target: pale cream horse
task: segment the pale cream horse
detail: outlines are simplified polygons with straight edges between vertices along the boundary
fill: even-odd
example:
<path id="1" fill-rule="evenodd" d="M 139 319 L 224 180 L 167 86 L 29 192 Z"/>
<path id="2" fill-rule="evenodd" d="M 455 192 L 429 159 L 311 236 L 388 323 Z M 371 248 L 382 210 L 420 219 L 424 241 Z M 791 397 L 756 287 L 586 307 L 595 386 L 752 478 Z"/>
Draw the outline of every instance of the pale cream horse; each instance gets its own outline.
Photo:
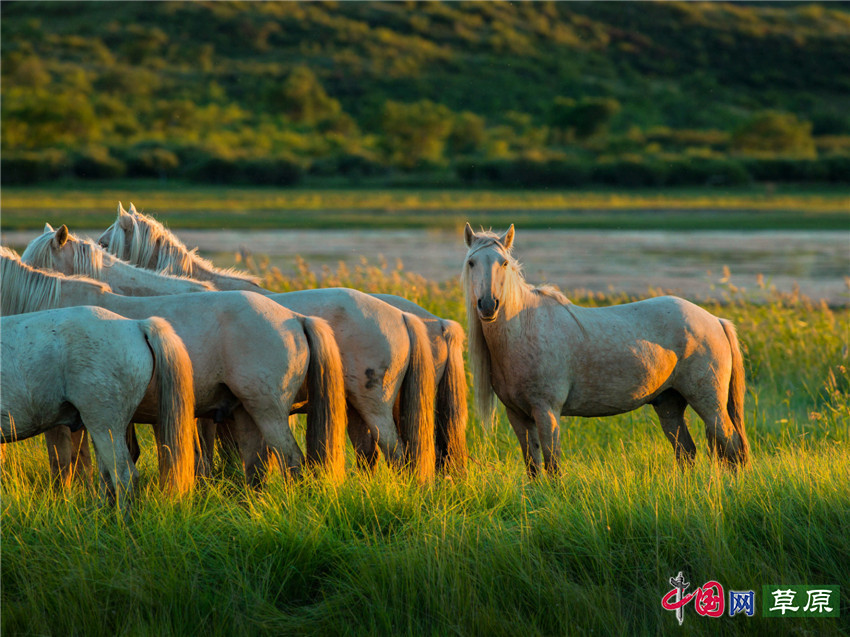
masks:
<path id="1" fill-rule="evenodd" d="M 21 256 L 22 261 L 38 268 L 53 270 L 70 275 L 84 275 L 107 283 L 116 293 L 128 296 L 147 296 L 207 291 L 214 291 L 215 287 L 207 282 L 196 281 L 187 277 L 165 276 L 140 268 L 136 268 L 105 251 L 90 240 L 82 240 L 69 234 L 65 225 L 56 230 L 47 223 L 42 234 L 31 242 Z M 44 433 L 52 475 L 65 485 L 73 475 L 88 476 L 91 472 L 91 460 L 85 427 L 72 432 L 68 427 L 56 427 Z M 139 449 L 135 434 L 135 427 L 128 428 L 128 446 L 134 461 L 138 459 Z M 203 475 L 208 473 L 203 454 L 198 454 L 199 473 Z"/>
<path id="2" fill-rule="evenodd" d="M 434 367 L 427 333 L 422 321 L 414 315 L 402 312 L 372 297 L 353 290 L 341 289 L 324 289 L 267 296 L 285 307 L 303 314 L 327 318 L 333 329 L 342 355 L 348 410 L 348 429 L 359 459 L 372 467 L 377 460 L 377 447 L 381 448 L 389 463 L 399 467 L 409 461 L 414 465 L 421 480 L 429 480 L 434 470 Z M 65 274 L 98 274 L 118 292 L 129 277 L 121 273 L 138 269 L 108 254 L 114 265 L 109 269 L 89 267 L 91 263 L 101 260 L 103 249 L 93 243 L 81 241 L 61 226 L 58 230 L 47 229 L 29 244 L 21 260 L 36 267 L 58 268 Z M 207 467 L 212 464 L 212 443 L 210 423 L 202 425 L 204 436 L 202 447 Z M 170 278 L 147 271 L 150 277 L 148 284 L 156 293 L 156 280 L 162 277 L 164 286 L 171 287 Z M 393 411 L 398 402 L 399 431 L 397 435 Z"/>
<path id="3" fill-rule="evenodd" d="M 222 292 L 149 297 L 126 297 L 113 294 L 107 285 L 93 280 L 35 269 L 4 253 L 2 257 L 2 314 L 22 313 L 57 307 L 95 304 L 127 317 L 145 318 L 153 315 L 165 317 L 184 342 L 193 364 L 196 416 L 223 420 L 232 415 L 239 430 L 261 434 L 292 475 L 300 473 L 303 455 L 287 423 L 294 403 L 311 398 L 307 422 L 307 461 L 323 466 L 333 478 L 340 478 L 344 470 L 345 403 L 341 358 L 331 330 L 326 321 L 293 313 L 261 295 L 245 292 Z M 260 457 L 243 457 L 248 480 L 254 482 L 259 472 Z"/>
<path id="4" fill-rule="evenodd" d="M 468 319 L 469 352 L 479 415 L 492 423 L 496 395 L 505 406 L 510 422 L 520 442 L 529 474 L 535 476 L 543 466 L 549 471 L 558 471 L 560 416 L 605 416 L 628 412 L 648 403 L 653 406 L 681 464 L 691 463 L 697 452 L 683 416 L 689 404 L 705 423 L 710 452 L 733 466 L 745 466 L 750 452 L 743 421 L 744 369 L 734 325 L 679 297 L 661 297 L 604 308 L 577 307 L 551 287 L 534 288 L 523 279 L 519 265 L 511 253 L 514 237 L 514 226 L 501 235 L 486 231 L 475 233 L 467 223 L 463 236 L 468 249 L 462 272 Z"/>
<path id="5" fill-rule="evenodd" d="M 393 295 L 373 295 L 398 310 L 412 314 L 423 320 L 430 340 L 435 369 L 435 412 L 436 466 L 464 470 L 467 458 L 466 432 L 467 416 L 466 398 L 467 390 L 463 358 L 463 330 L 457 323 L 436 317 L 410 301 Z M 98 238 L 98 243 L 110 252 L 139 266 L 200 278 L 231 289 L 257 289 L 256 279 L 231 270 L 220 270 L 189 249 L 156 219 L 138 212 L 131 203 L 129 213 L 119 204 L 117 220 Z M 366 315 L 386 325 L 390 324 L 391 309 L 368 301 L 362 293 L 335 288 L 304 293 L 273 294 L 269 297 L 293 310 L 326 318 L 338 333 L 354 321 L 361 325 Z M 360 457 L 373 465 L 379 445 L 383 451 L 387 443 L 389 428 L 378 424 L 378 418 L 349 411 L 349 433 Z M 399 415 L 416 420 L 412 426 L 399 423 L 399 429 L 409 435 L 430 426 L 424 415 L 412 415 L 405 408 Z M 358 366 L 347 365 L 346 370 L 359 370 L 360 381 L 374 386 L 374 379 L 365 375 L 367 370 L 374 372 L 384 366 L 364 365 L 362 360 Z M 349 340 L 351 347 L 361 349 L 369 340 L 352 336 Z M 350 318 L 342 313 L 339 303 L 355 308 Z M 421 462 L 415 461 L 420 473 L 425 471 Z M 379 421 L 386 424 L 385 407 Z M 423 453 L 430 453 L 427 446 L 422 444 Z"/>
<path id="6" fill-rule="evenodd" d="M 134 418 L 155 419 L 160 423 L 159 448 L 160 478 L 163 485 L 178 493 L 187 491 L 194 481 L 194 413 L 192 365 L 184 345 L 166 320 L 155 317 L 144 320 L 129 320 L 102 308 L 74 307 L 0 318 L 2 366 L 0 370 L 0 422 L 3 442 L 17 441 L 42 433 L 55 426 L 86 427 L 95 447 L 102 486 L 111 500 L 123 504 L 131 500 L 138 474 L 125 442 L 126 429 Z M 3 278 L 4 296 L 15 283 Z"/>

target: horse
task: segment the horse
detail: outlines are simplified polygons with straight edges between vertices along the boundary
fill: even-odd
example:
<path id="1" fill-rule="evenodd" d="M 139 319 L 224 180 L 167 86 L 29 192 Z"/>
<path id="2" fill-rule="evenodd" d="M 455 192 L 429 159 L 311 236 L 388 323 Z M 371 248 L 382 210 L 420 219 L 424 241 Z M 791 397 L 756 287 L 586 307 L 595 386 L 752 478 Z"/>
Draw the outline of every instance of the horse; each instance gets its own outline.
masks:
<path id="1" fill-rule="evenodd" d="M 348 412 L 348 430 L 360 463 L 372 467 L 376 465 L 378 445 L 389 463 L 399 467 L 408 462 L 413 465 L 422 481 L 430 480 L 434 465 L 434 364 L 425 327 L 420 319 L 411 314 L 404 313 L 360 292 L 343 289 L 324 289 L 282 294 L 268 294 L 268 298 L 296 312 L 327 319 L 333 329 L 342 354 Z M 58 230 L 47 230 L 29 244 L 21 260 L 37 268 L 61 263 L 65 274 L 105 273 L 88 266 L 104 249 L 79 240 L 63 226 Z M 204 423 L 202 441 L 203 467 L 212 465 L 212 430 Z M 150 273 L 150 285 L 155 293 L 158 277 L 167 285 L 169 277 Z M 393 411 L 396 401 L 401 403 L 398 410 L 399 429 L 397 433 Z M 132 266 L 118 260 L 126 270 L 137 270 Z M 118 278 L 110 273 L 109 283 Z"/>
<path id="2" fill-rule="evenodd" d="M 80 239 L 70 234 L 65 225 L 56 230 L 47 222 L 41 235 L 30 242 L 21 256 L 22 262 L 44 269 L 57 271 L 66 274 L 78 274 L 105 282 L 117 293 L 128 296 L 147 296 L 207 291 L 212 291 L 216 289 L 211 283 L 198 281 L 185 277 L 161 275 L 141 268 L 137 268 L 105 251 L 92 241 Z M 68 427 L 56 427 L 45 433 L 52 474 L 66 484 L 72 474 L 85 476 L 91 474 L 91 460 L 84 427 L 72 432 Z M 128 430 L 128 445 L 134 461 L 138 459 L 139 449 L 135 434 L 135 429 L 132 425 Z M 204 476 L 207 472 L 206 456 L 199 453 L 199 473 Z"/>
<path id="3" fill-rule="evenodd" d="M 424 321 L 430 339 L 435 366 L 436 392 L 435 396 L 436 446 L 435 460 L 437 468 L 451 467 L 462 470 L 466 465 L 467 451 L 465 431 L 467 420 L 466 395 L 466 377 L 463 364 L 463 330 L 456 322 L 440 319 L 412 302 L 394 295 L 372 295 L 399 310 L 415 315 Z M 131 202 L 128 213 L 119 202 L 117 218 L 114 223 L 101 234 L 97 241 L 104 249 L 139 266 L 166 270 L 176 274 L 201 277 L 218 285 L 225 282 L 227 289 L 246 289 L 257 291 L 257 280 L 232 270 L 220 270 L 199 256 L 195 249 L 190 250 L 171 232 L 153 217 L 139 213 Z M 380 437 L 374 435 L 370 443 L 364 434 L 356 434 L 357 442 L 352 439 L 360 457 L 370 459 L 365 463 L 373 465 L 377 446 L 381 444 Z M 333 314 L 318 303 L 314 305 L 315 314 L 330 320 L 338 331 L 338 325 L 333 322 Z M 282 295 L 274 295 L 260 287 L 260 291 L 288 307 L 290 302 Z M 306 309 L 290 307 L 298 312 L 309 313 Z M 317 290 L 310 293 L 317 295 L 330 294 Z M 360 369 L 378 369 L 374 366 L 364 367 Z M 421 427 L 407 427 L 412 432 Z M 369 425 L 370 430 L 375 431 L 375 426 Z M 355 428 L 363 429 L 355 423 Z"/>
<path id="4" fill-rule="evenodd" d="M 608 416 L 628 412 L 647 404 L 653 407 L 680 466 L 692 465 L 697 451 L 683 417 L 689 404 L 704 421 L 710 454 L 732 468 L 747 465 L 750 448 L 744 428 L 743 407 L 745 388 L 743 361 L 734 325 L 681 298 L 669 296 L 601 308 L 578 307 L 552 287 L 534 287 L 527 283 L 512 252 L 515 231 L 513 225 L 502 235 L 487 231 L 476 232 L 466 223 L 463 238 L 468 249 L 461 277 L 467 309 L 469 351 L 477 409 L 483 420 L 493 423 L 496 396 L 505 406 L 510 423 L 518 438 L 529 475 L 534 477 L 542 470 L 557 473 L 560 448 L 559 416 Z"/>
<path id="5" fill-rule="evenodd" d="M 194 478 L 194 400 L 192 364 L 183 342 L 166 320 L 156 317 L 140 320 L 130 320 L 102 308 L 80 306 L 0 318 L 2 365 L 0 369 L 0 423 L 3 443 L 21 440 L 59 426 L 87 429 L 95 447 L 102 486 L 111 502 L 122 505 L 131 501 L 138 475 L 125 442 L 126 429 L 133 418 L 150 418 L 159 421 L 159 458 L 161 483 L 173 492 L 183 493 L 191 488 Z M 12 284 L 4 277 L 4 296 Z"/>
<path id="6" fill-rule="evenodd" d="M 300 475 L 303 456 L 287 423 L 293 406 L 310 398 L 307 419 L 306 461 L 324 467 L 333 479 L 341 478 L 344 468 L 345 401 L 341 357 L 330 326 L 323 320 L 296 314 L 260 295 L 248 292 L 223 292 L 146 297 L 126 297 L 114 294 L 109 286 L 96 280 L 40 270 L 22 263 L 15 253 L 5 249 L 0 256 L 0 274 L 3 284 L 0 314 L 12 314 L 79 305 L 97 305 L 131 318 L 165 317 L 184 342 L 193 364 L 196 416 L 223 420 L 232 416 L 238 433 L 255 437 L 258 430 L 291 476 Z M 248 481 L 256 485 L 262 477 L 261 457 L 243 454 Z"/>

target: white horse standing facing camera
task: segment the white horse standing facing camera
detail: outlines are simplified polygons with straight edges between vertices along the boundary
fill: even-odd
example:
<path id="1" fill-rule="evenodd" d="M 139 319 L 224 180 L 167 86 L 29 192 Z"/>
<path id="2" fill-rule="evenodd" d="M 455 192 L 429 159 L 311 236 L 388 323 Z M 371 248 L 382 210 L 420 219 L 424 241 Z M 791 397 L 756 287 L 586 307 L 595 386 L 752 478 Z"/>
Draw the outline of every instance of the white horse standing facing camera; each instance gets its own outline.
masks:
<path id="1" fill-rule="evenodd" d="M 646 404 L 653 405 L 680 464 L 690 464 L 697 451 L 683 417 L 689 404 L 705 423 L 710 452 L 732 466 L 745 466 L 750 452 L 743 421 L 744 373 L 742 357 L 733 324 L 679 297 L 661 297 L 604 308 L 577 307 L 553 287 L 533 287 L 523 279 L 520 266 L 511 253 L 514 237 L 513 224 L 502 236 L 486 231 L 475 233 L 467 223 L 463 234 L 468 250 L 461 273 L 467 308 L 469 355 L 479 416 L 492 423 L 496 395 L 506 407 L 508 418 L 519 440 L 529 474 L 534 477 L 545 465 L 546 471 L 557 472 L 560 447 L 559 416 L 607 416 L 628 412 Z"/>

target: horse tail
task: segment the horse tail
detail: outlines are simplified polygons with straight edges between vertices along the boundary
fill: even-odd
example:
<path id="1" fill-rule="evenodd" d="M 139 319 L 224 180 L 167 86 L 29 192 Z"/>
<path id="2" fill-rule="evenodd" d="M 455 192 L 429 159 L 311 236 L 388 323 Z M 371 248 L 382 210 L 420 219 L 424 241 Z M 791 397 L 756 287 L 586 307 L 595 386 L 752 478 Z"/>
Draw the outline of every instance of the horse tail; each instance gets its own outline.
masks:
<path id="1" fill-rule="evenodd" d="M 434 360 L 426 328 L 423 322 L 413 314 L 402 312 L 410 343 L 410 357 L 407 369 L 400 388 L 399 409 L 399 433 L 405 448 L 405 454 L 420 482 L 425 482 L 432 478 L 435 470 L 435 437 L 434 418 L 435 382 Z"/>
<path id="2" fill-rule="evenodd" d="M 441 319 L 442 332 L 447 346 L 447 359 L 445 369 L 437 388 L 435 417 L 437 454 L 437 468 L 441 469 L 448 466 L 453 470 L 462 473 L 466 469 L 468 453 L 467 449 L 466 430 L 468 416 L 467 399 L 468 390 L 463 357 L 463 347 L 464 335 L 462 326 L 454 321 Z"/>
<path id="3" fill-rule="evenodd" d="M 744 412 L 745 378 L 743 360 L 734 324 L 727 320 L 719 319 L 722 325 L 731 350 L 732 364 L 729 392 L 727 403 L 727 412 L 733 426 L 734 432 L 732 442 L 723 453 L 726 459 L 741 466 L 746 466 L 749 460 L 750 449 L 744 426 Z"/>
<path id="4" fill-rule="evenodd" d="M 334 480 L 343 479 L 345 464 L 344 451 L 347 420 L 343 368 L 340 352 L 331 327 L 324 319 L 306 316 L 301 318 L 303 328 L 309 344 L 309 360 L 307 376 L 308 399 L 306 437 L 306 461 L 323 466 Z"/>
<path id="5" fill-rule="evenodd" d="M 153 381 L 159 405 L 158 420 L 160 434 L 158 438 L 158 452 L 161 482 L 177 493 L 185 493 L 193 486 L 194 480 L 195 407 L 192 362 L 181 339 L 166 320 L 158 317 L 152 317 L 139 323 L 154 357 L 154 374 Z"/>

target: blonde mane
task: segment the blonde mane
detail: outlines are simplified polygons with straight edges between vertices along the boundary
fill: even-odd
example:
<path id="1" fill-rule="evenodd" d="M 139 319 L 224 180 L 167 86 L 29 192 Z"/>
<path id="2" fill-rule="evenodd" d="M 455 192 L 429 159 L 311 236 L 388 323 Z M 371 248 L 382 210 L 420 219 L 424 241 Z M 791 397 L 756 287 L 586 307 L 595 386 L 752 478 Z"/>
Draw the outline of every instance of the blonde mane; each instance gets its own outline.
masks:
<path id="1" fill-rule="evenodd" d="M 72 245 L 73 255 L 73 268 L 77 274 L 99 280 L 103 278 L 103 250 L 90 240 L 82 240 L 70 233 L 67 240 Z M 55 270 L 55 256 L 51 245 L 55 233 L 49 232 L 43 234 L 31 241 L 20 258 L 35 267 L 50 270 Z"/>
<path id="2" fill-rule="evenodd" d="M 130 234 L 128 261 L 133 265 L 179 276 L 196 277 L 199 271 L 205 271 L 239 279 L 258 285 L 259 278 L 232 268 L 224 269 L 218 268 L 210 261 L 197 254 L 197 248 L 189 249 L 169 230 L 160 222 L 152 217 L 131 209 L 130 213 L 123 213 L 129 216 L 132 222 Z M 119 213 L 111 234 L 108 251 L 122 259 L 124 254 L 126 243 L 125 233 L 120 226 L 122 213 Z"/>
<path id="3" fill-rule="evenodd" d="M 2 282 L 2 295 L 0 295 L 0 314 L 5 315 L 19 314 L 49 309 L 56 307 L 61 296 L 62 281 L 78 281 L 88 283 L 105 292 L 112 292 L 111 288 L 107 284 L 82 276 L 68 276 L 54 272 L 44 271 L 21 262 L 20 258 L 15 251 L 5 247 L 0 247 L 0 282 Z"/>
<path id="4" fill-rule="evenodd" d="M 135 271 L 143 272 L 146 277 L 158 279 L 176 280 L 196 285 L 212 291 L 217 289 L 209 282 L 196 280 L 187 276 L 177 275 L 170 275 L 140 268 L 109 253 L 102 247 L 89 239 L 83 239 L 69 232 L 65 246 L 71 246 L 73 257 L 72 267 L 75 275 L 80 275 L 101 281 L 108 279 L 107 273 L 103 270 L 120 264 Z M 52 240 L 55 233 L 45 233 L 30 242 L 21 257 L 22 262 L 29 264 L 37 268 L 48 270 L 56 270 L 56 264 L 55 253 L 52 247 Z"/>

